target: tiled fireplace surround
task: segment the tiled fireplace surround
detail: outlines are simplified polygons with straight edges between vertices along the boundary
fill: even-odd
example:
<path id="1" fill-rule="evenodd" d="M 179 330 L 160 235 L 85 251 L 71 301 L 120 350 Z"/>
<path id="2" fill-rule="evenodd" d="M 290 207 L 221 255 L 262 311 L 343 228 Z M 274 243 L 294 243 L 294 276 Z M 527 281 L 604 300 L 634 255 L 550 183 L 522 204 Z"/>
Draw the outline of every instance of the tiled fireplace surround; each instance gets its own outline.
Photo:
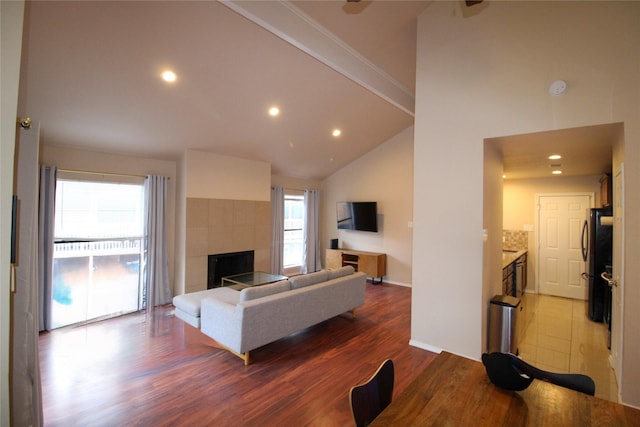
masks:
<path id="1" fill-rule="evenodd" d="M 271 219 L 271 209 L 269 201 L 251 201 L 193 198 L 187 198 L 186 217 L 186 252 L 185 293 L 207 290 L 207 279 L 208 255 L 242 251 L 254 250 L 254 270 L 270 271 Z"/>

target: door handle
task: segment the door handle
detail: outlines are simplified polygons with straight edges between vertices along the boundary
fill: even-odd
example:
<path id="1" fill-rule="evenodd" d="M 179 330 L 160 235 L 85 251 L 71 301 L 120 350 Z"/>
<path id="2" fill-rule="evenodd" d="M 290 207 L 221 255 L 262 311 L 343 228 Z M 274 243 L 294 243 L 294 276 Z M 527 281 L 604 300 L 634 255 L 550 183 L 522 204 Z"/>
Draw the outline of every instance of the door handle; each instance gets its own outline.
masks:
<path id="1" fill-rule="evenodd" d="M 588 222 L 586 219 L 583 224 L 581 240 L 581 249 L 583 260 L 583 261 L 587 262 L 588 248 L 589 243 L 588 238 Z"/>
<path id="2" fill-rule="evenodd" d="M 600 275 L 603 280 L 605 280 L 610 287 L 617 287 L 617 281 L 614 279 L 612 277 L 609 273 L 605 272 L 602 272 L 601 275 Z"/>

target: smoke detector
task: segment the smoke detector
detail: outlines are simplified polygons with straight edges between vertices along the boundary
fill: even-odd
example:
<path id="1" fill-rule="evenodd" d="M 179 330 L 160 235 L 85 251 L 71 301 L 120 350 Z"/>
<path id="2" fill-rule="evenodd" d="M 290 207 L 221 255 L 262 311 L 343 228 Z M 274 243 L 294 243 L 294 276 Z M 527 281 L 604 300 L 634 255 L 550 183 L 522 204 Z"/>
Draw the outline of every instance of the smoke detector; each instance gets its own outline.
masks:
<path id="1" fill-rule="evenodd" d="M 563 80 L 556 80 L 550 85 L 549 90 L 550 95 L 555 96 L 563 95 L 567 88 L 567 83 Z"/>

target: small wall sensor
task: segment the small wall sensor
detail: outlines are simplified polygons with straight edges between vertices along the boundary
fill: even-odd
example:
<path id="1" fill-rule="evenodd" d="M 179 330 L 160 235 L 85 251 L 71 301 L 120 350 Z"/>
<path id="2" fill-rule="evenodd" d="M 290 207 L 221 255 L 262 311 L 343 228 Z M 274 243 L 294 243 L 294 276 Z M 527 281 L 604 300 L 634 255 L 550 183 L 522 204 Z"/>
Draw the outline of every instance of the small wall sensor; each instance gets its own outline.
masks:
<path id="1" fill-rule="evenodd" d="M 557 80 L 552 83 L 549 88 L 549 93 L 553 96 L 557 96 L 561 95 L 565 92 L 567 88 L 567 84 L 565 81 L 561 80 Z"/>

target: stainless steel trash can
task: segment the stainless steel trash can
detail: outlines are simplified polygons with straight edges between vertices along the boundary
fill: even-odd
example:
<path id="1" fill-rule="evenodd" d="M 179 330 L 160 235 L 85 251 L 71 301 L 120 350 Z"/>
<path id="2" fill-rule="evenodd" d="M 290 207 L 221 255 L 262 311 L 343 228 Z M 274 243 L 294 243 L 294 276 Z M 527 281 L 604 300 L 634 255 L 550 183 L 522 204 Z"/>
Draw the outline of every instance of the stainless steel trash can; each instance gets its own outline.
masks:
<path id="1" fill-rule="evenodd" d="M 490 302 L 488 339 L 489 341 L 488 348 L 488 352 L 497 352 L 518 354 L 518 343 L 520 338 L 518 335 L 518 324 L 520 308 L 520 299 L 512 296 L 504 295 L 495 295 Z"/>

